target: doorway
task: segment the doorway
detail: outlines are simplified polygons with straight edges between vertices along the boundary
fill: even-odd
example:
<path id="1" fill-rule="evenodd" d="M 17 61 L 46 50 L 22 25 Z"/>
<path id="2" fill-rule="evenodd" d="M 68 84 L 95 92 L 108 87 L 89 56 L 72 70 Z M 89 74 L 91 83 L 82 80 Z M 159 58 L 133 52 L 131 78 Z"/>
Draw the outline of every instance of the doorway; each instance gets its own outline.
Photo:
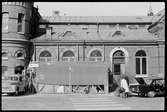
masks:
<path id="1" fill-rule="evenodd" d="M 121 74 L 125 74 L 127 70 L 126 69 L 127 64 L 128 62 L 128 58 L 129 56 L 127 50 L 122 47 L 116 47 L 110 52 L 111 66 L 110 65 L 111 74 L 110 72 L 111 76 L 109 74 L 109 92 L 110 92 L 114 91 L 117 87 L 118 85 L 118 81 L 120 78 Z"/>
<path id="2" fill-rule="evenodd" d="M 118 79 L 119 79 L 121 74 L 125 74 L 125 57 L 124 52 L 120 51 L 122 50 L 116 50 L 118 51 L 114 52 L 112 62 L 113 62 L 112 65 L 113 63 L 112 69 L 115 80 L 118 81 Z"/>

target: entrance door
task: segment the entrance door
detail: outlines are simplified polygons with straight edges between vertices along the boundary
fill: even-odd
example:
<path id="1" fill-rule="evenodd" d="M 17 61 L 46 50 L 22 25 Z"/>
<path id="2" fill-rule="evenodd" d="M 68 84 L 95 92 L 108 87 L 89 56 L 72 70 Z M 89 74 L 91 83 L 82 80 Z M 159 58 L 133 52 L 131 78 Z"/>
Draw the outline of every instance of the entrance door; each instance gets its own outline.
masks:
<path id="1" fill-rule="evenodd" d="M 118 75 L 126 73 L 125 72 L 125 60 L 124 53 L 120 50 L 116 51 L 113 55 L 113 62 L 112 60 L 113 64 L 113 69 L 114 75 Z"/>
<path id="2" fill-rule="evenodd" d="M 124 64 L 116 63 L 118 64 L 113 64 L 113 67 L 114 75 L 118 75 L 125 74 L 125 64 Z"/>
<path id="3" fill-rule="evenodd" d="M 120 75 L 121 73 L 121 69 L 120 65 L 122 64 L 113 64 L 114 66 L 113 67 L 114 75 Z"/>
<path id="4" fill-rule="evenodd" d="M 120 51 L 122 50 L 118 50 L 114 52 L 112 58 L 112 64 L 111 62 L 112 66 L 112 78 L 113 79 L 109 78 L 109 92 L 114 91 L 116 88 L 117 87 L 115 83 L 113 82 L 116 81 L 117 83 L 120 78 L 121 74 L 125 74 L 125 57 L 124 52 Z"/>

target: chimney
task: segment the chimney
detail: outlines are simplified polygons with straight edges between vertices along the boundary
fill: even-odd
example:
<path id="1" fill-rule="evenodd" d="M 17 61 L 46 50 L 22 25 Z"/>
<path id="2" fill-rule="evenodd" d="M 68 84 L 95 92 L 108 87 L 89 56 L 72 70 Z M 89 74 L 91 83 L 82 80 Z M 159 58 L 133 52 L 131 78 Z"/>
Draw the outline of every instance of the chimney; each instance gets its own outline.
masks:
<path id="1" fill-rule="evenodd" d="M 59 13 L 61 12 L 57 11 L 53 11 L 53 16 L 59 16 Z"/>
<path id="2" fill-rule="evenodd" d="M 149 5 L 149 8 L 147 16 L 154 16 L 154 13 L 153 12 L 151 2 Z"/>

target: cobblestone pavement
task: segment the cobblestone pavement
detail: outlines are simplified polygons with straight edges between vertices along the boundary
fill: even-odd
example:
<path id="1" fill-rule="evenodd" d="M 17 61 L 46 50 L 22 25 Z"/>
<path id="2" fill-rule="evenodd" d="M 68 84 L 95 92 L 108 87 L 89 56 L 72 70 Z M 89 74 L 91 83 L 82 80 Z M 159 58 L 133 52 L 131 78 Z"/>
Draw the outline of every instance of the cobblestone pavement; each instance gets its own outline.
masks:
<path id="1" fill-rule="evenodd" d="M 86 95 L 76 94 L 35 94 L 35 95 L 15 96 L 2 96 L 2 110 L 164 110 L 164 97 L 147 98 L 139 97 L 135 97 L 123 98 L 117 97 L 111 94 L 95 94 L 97 95 L 90 94 Z"/>

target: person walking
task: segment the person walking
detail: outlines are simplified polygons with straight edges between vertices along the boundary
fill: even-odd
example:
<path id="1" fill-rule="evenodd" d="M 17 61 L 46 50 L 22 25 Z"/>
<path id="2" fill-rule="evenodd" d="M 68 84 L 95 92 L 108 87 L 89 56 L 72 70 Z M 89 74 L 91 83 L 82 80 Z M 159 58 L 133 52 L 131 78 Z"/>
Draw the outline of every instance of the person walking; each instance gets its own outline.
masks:
<path id="1" fill-rule="evenodd" d="M 120 81 L 121 85 L 120 83 L 120 87 L 122 90 L 122 97 L 123 97 L 127 98 L 129 93 L 129 88 L 128 79 L 127 81 L 125 77 L 123 77 Z"/>

